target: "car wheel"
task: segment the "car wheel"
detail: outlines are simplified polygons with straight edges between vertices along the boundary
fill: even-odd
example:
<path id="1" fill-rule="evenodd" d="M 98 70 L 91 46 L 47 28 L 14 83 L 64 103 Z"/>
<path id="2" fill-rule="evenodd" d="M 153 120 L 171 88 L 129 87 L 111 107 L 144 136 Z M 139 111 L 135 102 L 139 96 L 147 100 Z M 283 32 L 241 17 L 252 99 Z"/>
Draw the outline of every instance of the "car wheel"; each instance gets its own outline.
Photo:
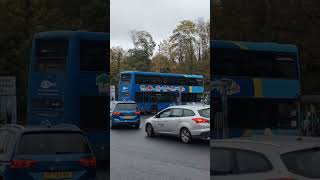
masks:
<path id="1" fill-rule="evenodd" d="M 183 143 L 187 144 L 191 142 L 192 137 L 190 131 L 186 128 L 182 128 L 180 132 L 180 137 Z"/>
<path id="2" fill-rule="evenodd" d="M 146 126 L 146 133 L 148 137 L 153 137 L 155 135 L 154 132 L 152 125 L 148 123 Z"/>

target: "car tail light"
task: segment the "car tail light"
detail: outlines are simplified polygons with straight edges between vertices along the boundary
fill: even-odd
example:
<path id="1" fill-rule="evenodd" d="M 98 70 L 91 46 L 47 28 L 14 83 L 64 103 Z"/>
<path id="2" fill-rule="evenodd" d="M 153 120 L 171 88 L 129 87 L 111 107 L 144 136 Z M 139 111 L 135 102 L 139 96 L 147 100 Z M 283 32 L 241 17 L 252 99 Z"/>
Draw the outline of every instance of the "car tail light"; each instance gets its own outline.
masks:
<path id="1" fill-rule="evenodd" d="M 279 177 L 281 178 L 277 178 L 267 179 L 270 180 L 298 180 L 290 177 Z"/>
<path id="2" fill-rule="evenodd" d="M 122 112 L 113 112 L 113 115 L 119 116 L 121 113 Z"/>
<path id="3" fill-rule="evenodd" d="M 95 157 L 91 157 L 91 158 L 82 159 L 79 161 L 80 165 L 87 167 L 96 167 L 96 158 Z"/>
<path id="4" fill-rule="evenodd" d="M 209 120 L 202 118 L 192 118 L 192 120 L 196 123 L 208 123 L 209 121 Z"/>
<path id="5" fill-rule="evenodd" d="M 10 164 L 10 167 L 13 168 L 29 168 L 35 165 L 36 163 L 36 161 L 32 160 L 12 160 Z"/>
<path id="6" fill-rule="evenodd" d="M 140 111 L 136 111 L 135 113 L 136 115 L 140 115 L 142 113 Z"/>

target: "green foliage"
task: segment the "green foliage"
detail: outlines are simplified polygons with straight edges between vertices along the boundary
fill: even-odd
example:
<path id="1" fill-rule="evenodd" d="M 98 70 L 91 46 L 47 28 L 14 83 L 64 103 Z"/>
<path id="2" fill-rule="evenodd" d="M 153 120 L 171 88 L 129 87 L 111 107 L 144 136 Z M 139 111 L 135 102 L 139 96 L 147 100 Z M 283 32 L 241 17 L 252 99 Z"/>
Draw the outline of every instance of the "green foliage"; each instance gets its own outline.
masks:
<path id="1" fill-rule="evenodd" d="M 141 71 L 150 71 L 150 66 L 151 60 L 150 60 L 148 55 L 149 55 L 147 51 L 140 49 L 130 49 L 128 52 L 129 54 L 126 60 L 130 68 L 131 66 L 132 68 L 132 70 Z"/>

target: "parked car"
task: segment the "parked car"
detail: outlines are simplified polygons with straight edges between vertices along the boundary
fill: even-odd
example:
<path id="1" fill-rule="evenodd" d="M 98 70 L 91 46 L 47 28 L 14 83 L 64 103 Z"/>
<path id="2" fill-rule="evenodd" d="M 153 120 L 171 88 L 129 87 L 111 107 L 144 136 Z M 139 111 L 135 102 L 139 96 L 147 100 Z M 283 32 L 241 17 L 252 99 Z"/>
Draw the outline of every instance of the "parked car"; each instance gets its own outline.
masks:
<path id="1" fill-rule="evenodd" d="M 210 135 L 210 106 L 198 104 L 188 105 L 171 106 L 165 109 L 158 113 L 154 116 L 147 119 L 146 122 L 146 127 L 145 129 L 147 136 L 151 137 L 157 134 L 163 134 L 172 135 L 180 137 L 183 143 L 191 143 L 192 139 L 199 138 L 208 138 Z"/>
<path id="2" fill-rule="evenodd" d="M 319 169 L 320 161 L 320 143 L 319 138 L 288 136 L 262 136 L 258 136 L 221 140 L 211 140 L 211 167 L 210 169 L 211 179 L 218 180 L 270 180 L 309 180 L 320 179 L 320 173 Z"/>
<path id="3" fill-rule="evenodd" d="M 137 105 L 134 101 L 115 101 L 110 105 L 111 109 L 110 113 L 111 119 L 111 128 L 113 128 L 119 126 L 133 126 L 134 128 L 139 129 L 140 125 L 140 112 Z"/>
<path id="4" fill-rule="evenodd" d="M 55 179 L 86 180 L 92 180 L 96 178 L 96 161 L 86 136 L 80 129 L 72 125 L 60 124 L 62 125 L 50 126 L 24 127 L 17 125 L 5 125 L 0 128 L 0 180 L 32 180 Z"/>

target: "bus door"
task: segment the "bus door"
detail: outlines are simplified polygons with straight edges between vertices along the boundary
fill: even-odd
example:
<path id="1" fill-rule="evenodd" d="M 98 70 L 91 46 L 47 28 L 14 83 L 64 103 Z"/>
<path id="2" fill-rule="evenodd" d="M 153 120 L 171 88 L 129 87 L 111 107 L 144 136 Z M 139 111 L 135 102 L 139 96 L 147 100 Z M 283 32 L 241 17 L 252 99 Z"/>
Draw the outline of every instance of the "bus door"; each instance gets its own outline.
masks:
<path id="1" fill-rule="evenodd" d="M 211 121 L 211 125 L 209 126 L 214 130 L 211 133 L 212 138 L 217 139 L 225 138 L 229 137 L 229 130 L 228 105 L 227 84 L 221 81 L 212 81 L 211 84 L 211 95 L 212 99 L 211 104 L 213 104 L 213 106 L 212 110 L 214 119 Z"/>

